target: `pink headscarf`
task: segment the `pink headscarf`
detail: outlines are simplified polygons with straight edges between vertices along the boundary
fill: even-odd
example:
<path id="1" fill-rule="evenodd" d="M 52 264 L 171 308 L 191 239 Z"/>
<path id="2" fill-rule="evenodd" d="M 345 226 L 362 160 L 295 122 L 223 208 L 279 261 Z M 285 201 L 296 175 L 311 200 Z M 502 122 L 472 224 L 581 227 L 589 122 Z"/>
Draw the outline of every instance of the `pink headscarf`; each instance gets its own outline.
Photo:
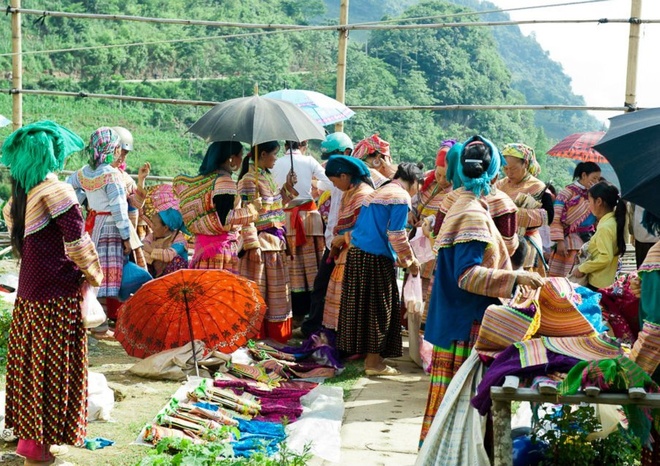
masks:
<path id="1" fill-rule="evenodd" d="M 377 152 L 385 156 L 390 156 L 390 143 L 380 138 L 377 133 L 371 136 L 362 140 L 356 144 L 352 154 L 352 156 L 361 159 L 361 160 Z"/>

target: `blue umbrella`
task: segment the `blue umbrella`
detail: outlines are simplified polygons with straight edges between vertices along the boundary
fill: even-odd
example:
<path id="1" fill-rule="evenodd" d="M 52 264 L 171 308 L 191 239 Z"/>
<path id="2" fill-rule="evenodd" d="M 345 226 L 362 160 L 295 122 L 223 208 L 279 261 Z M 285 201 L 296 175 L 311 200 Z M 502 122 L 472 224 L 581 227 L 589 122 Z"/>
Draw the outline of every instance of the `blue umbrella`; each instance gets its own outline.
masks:
<path id="1" fill-rule="evenodd" d="M 347 120 L 356 113 L 342 103 L 321 93 L 315 91 L 305 90 L 285 89 L 265 94 L 263 97 L 291 102 L 303 110 L 315 121 L 324 126 Z"/>

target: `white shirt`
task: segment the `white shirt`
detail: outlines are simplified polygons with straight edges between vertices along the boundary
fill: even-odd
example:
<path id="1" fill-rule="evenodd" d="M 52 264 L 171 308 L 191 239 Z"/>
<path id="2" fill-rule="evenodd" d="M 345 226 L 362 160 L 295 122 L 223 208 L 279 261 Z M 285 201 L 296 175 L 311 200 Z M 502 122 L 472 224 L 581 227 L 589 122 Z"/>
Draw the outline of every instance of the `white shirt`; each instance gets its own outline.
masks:
<path id="1" fill-rule="evenodd" d="M 296 200 L 300 200 L 305 201 L 313 199 L 312 194 L 312 179 L 316 178 L 318 181 L 318 189 L 321 191 L 332 189 L 333 185 L 325 174 L 325 170 L 318 161 L 311 156 L 304 155 L 298 150 L 293 150 L 293 168 L 297 176 L 297 182 L 294 188 L 299 194 Z M 285 184 L 288 173 L 291 171 L 291 155 L 287 149 L 284 155 L 277 160 L 271 172 L 276 182 L 280 188 Z"/>
<path id="2" fill-rule="evenodd" d="M 334 237 L 334 229 L 338 222 L 338 215 L 343 195 L 343 191 L 333 186 L 331 189 L 331 195 L 330 206 L 325 232 L 324 232 L 326 248 L 330 250 L 332 240 Z"/>
<path id="3" fill-rule="evenodd" d="M 656 243 L 660 238 L 657 236 L 650 234 L 642 224 L 642 221 L 644 212 L 644 208 L 637 205 L 635 205 L 633 222 L 632 225 L 633 235 L 636 241 L 643 243 Z"/>

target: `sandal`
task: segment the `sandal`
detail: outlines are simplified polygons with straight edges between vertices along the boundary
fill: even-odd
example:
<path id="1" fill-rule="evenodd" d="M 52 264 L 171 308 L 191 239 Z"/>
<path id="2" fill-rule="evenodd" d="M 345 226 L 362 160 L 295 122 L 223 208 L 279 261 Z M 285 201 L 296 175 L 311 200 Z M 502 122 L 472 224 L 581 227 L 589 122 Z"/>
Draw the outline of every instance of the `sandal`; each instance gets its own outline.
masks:
<path id="1" fill-rule="evenodd" d="M 93 337 L 98 340 L 109 340 L 114 341 L 115 339 L 114 332 L 110 330 L 107 330 L 107 331 L 99 333 L 95 332 L 90 332 L 92 336 Z"/>
<path id="2" fill-rule="evenodd" d="M 390 366 L 386 365 L 384 369 L 380 370 L 370 369 L 365 369 L 365 372 L 367 376 L 392 376 L 399 375 L 402 373 L 401 372 L 394 368 Z"/>
<path id="3" fill-rule="evenodd" d="M 69 454 L 69 449 L 67 445 L 51 445 L 49 450 L 52 455 L 57 457 L 61 457 L 66 456 Z"/>

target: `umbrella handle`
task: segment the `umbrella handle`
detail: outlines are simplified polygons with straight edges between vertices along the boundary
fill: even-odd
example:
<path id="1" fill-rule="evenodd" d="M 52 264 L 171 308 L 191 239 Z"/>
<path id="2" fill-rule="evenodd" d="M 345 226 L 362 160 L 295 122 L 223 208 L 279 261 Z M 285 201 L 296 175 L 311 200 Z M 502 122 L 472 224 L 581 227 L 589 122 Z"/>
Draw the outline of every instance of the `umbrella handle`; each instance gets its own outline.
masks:
<path id="1" fill-rule="evenodd" d="M 193 357 L 194 365 L 197 377 L 199 377 L 199 370 L 198 363 L 195 350 L 195 345 L 194 334 L 192 326 L 192 323 L 187 295 L 187 290 L 184 288 L 182 291 L 185 305 L 187 320 L 189 327 L 189 331 L 191 342 L 192 353 Z"/>

